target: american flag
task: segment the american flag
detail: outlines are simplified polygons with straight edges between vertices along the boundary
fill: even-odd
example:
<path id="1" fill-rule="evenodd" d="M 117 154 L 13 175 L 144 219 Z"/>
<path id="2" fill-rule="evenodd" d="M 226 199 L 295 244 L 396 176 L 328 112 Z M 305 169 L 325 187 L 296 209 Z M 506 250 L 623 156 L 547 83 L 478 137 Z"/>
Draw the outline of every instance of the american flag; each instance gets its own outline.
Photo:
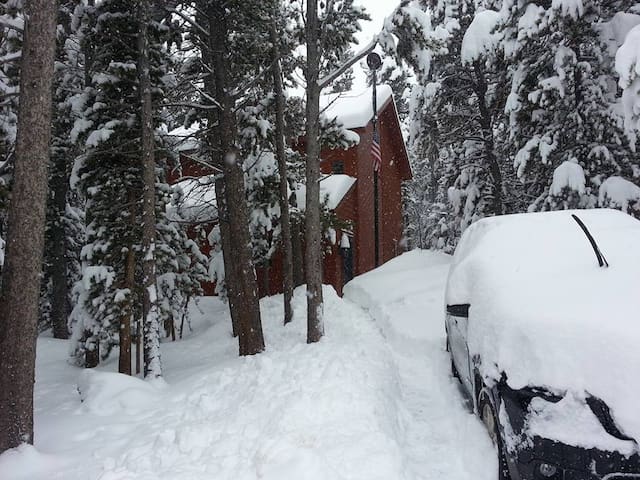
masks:
<path id="1" fill-rule="evenodd" d="M 376 124 L 374 124 L 373 132 L 373 136 L 371 146 L 371 154 L 373 163 L 374 171 L 379 172 L 381 167 L 382 159 L 381 155 L 380 138 L 379 132 Z"/>

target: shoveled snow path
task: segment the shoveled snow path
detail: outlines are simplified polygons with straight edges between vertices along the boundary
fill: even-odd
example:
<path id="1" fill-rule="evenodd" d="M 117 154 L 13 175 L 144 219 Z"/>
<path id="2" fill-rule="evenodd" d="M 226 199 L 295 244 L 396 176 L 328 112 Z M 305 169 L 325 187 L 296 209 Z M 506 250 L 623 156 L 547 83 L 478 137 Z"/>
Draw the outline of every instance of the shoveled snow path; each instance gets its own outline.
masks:
<path id="1" fill-rule="evenodd" d="M 496 465 L 495 452 L 481 423 L 470 411 L 460 390 L 458 382 L 450 376 L 449 358 L 445 348 L 445 335 L 442 316 L 443 294 L 450 257 L 441 253 L 412 251 L 367 274 L 354 279 L 345 289 L 345 298 L 361 306 L 375 319 L 392 347 L 400 375 L 403 404 L 410 416 L 406 426 L 406 444 L 402 449 L 406 457 L 407 479 L 496 480 Z"/>

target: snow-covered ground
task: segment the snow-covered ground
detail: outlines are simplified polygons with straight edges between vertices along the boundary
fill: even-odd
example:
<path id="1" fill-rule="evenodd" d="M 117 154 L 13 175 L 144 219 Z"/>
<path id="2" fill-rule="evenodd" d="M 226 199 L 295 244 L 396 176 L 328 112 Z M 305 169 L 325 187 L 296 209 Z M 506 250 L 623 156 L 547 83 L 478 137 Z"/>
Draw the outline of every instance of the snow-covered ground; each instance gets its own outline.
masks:
<path id="1" fill-rule="evenodd" d="M 281 326 L 281 297 L 266 298 L 261 303 L 267 348 L 263 355 L 238 359 L 236 341 L 230 336 L 227 306 L 212 298 L 201 300 L 200 311 L 194 309 L 193 329 L 183 341 L 162 344 L 166 382 L 150 383 L 112 373 L 116 368 L 115 358 L 95 371 L 82 371 L 66 363 L 67 349 L 65 342 L 43 337 L 38 342 L 35 447 L 23 447 L 0 455 L 0 480 L 157 480 L 219 480 L 334 480 L 495 479 L 495 453 L 479 421 L 468 410 L 455 382 L 449 375 L 449 362 L 444 346 L 442 311 L 443 293 L 449 257 L 441 254 L 413 251 L 354 281 L 347 287 L 344 301 L 331 290 L 325 289 L 326 336 L 318 345 L 305 345 L 305 298 L 302 289 L 296 292 L 293 324 Z"/>
<path id="2" fill-rule="evenodd" d="M 461 392 L 460 385 L 450 374 L 450 356 L 445 350 L 444 309 L 444 290 L 451 257 L 442 253 L 414 250 L 403 255 L 368 273 L 356 278 L 345 287 L 345 299 L 361 305 L 374 318 L 391 347 L 400 376 L 401 396 L 399 402 L 409 414 L 402 450 L 407 464 L 403 479 L 494 480 L 497 476 L 496 454 L 483 425 L 471 412 Z"/>

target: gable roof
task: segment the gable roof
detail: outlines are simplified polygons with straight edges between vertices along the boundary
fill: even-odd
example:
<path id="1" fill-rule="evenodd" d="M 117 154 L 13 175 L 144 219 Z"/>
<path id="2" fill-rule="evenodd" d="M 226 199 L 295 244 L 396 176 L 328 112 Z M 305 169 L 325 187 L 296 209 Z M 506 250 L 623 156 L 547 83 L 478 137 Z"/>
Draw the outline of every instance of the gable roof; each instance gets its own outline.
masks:
<path id="1" fill-rule="evenodd" d="M 353 129 L 365 127 L 373 117 L 372 94 L 372 87 L 370 87 L 358 92 L 355 91 L 343 93 L 322 95 L 320 99 L 321 112 L 330 120 L 336 119 L 347 129 Z M 377 109 L 379 114 L 384 109 L 388 102 L 393 100 L 393 95 L 391 87 L 387 85 L 379 85 L 377 88 Z"/>
<path id="2" fill-rule="evenodd" d="M 373 118 L 373 107 L 372 102 L 373 88 L 369 87 L 363 90 L 336 94 L 322 95 L 320 99 L 321 112 L 330 120 L 337 120 L 345 129 L 354 130 L 365 128 L 370 124 Z M 408 154 L 401 129 L 397 108 L 394 100 L 392 88 L 388 85 L 384 84 L 377 87 L 377 113 L 380 117 L 385 112 L 392 116 L 397 132 L 395 136 L 396 148 L 400 148 L 400 157 L 398 165 L 402 180 L 408 180 L 412 178 L 412 174 Z"/>

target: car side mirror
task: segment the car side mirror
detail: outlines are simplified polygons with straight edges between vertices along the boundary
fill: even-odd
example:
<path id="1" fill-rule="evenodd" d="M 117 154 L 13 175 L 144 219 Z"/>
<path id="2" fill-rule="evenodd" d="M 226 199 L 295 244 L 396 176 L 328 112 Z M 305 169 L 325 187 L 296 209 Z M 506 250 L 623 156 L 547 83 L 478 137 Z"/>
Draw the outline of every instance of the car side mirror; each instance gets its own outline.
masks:
<path id="1" fill-rule="evenodd" d="M 447 305 L 446 310 L 447 314 L 458 317 L 469 318 L 469 312 L 470 304 L 455 304 L 453 305 Z"/>

